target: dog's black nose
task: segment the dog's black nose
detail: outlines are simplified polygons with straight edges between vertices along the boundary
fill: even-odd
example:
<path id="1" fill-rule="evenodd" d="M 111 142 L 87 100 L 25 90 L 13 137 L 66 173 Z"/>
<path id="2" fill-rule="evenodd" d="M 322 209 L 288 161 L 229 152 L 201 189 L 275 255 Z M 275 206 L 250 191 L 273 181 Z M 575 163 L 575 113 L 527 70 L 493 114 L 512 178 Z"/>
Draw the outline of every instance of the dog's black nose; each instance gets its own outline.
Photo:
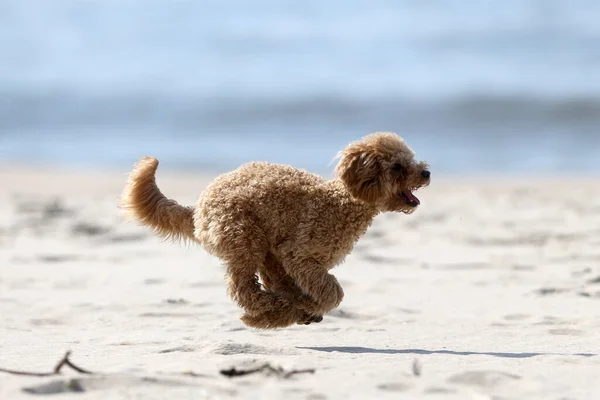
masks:
<path id="1" fill-rule="evenodd" d="M 429 179 L 431 174 L 430 172 L 431 171 L 426 170 L 422 171 L 422 174 L 421 174 L 423 178 Z"/>

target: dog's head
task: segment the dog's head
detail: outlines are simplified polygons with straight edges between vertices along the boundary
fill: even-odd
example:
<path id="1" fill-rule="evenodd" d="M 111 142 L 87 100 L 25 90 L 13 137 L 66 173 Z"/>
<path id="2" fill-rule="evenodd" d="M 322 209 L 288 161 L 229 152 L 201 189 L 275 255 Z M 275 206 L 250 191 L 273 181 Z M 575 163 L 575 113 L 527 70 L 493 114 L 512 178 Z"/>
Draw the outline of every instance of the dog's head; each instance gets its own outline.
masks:
<path id="1" fill-rule="evenodd" d="M 350 144 L 339 154 L 340 160 L 335 171 L 351 195 L 355 198 L 376 206 L 381 211 L 391 211 L 411 213 L 420 205 L 420 201 L 412 192 L 430 183 L 430 174 L 428 165 L 424 162 L 419 162 L 414 159 L 414 153 L 400 136 L 393 133 L 383 132 L 376 132 L 365 137 L 361 140 Z"/>

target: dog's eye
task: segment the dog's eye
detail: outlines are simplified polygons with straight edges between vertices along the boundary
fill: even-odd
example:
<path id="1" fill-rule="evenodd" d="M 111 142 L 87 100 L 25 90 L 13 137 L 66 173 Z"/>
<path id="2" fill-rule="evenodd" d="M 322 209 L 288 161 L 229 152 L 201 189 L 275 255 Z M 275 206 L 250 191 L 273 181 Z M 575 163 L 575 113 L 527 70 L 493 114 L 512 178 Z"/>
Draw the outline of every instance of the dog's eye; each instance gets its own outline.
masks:
<path id="1" fill-rule="evenodd" d="M 404 167 L 403 165 L 399 163 L 396 163 L 392 165 L 392 171 L 397 172 L 395 173 L 400 173 L 404 171 Z"/>

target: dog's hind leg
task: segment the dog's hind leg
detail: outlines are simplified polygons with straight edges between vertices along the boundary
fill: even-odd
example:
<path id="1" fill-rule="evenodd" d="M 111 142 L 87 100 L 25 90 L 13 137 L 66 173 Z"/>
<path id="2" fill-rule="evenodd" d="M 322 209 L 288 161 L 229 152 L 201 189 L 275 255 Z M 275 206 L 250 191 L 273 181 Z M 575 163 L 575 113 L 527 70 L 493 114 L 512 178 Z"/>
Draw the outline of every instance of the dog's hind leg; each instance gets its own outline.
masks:
<path id="1" fill-rule="evenodd" d="M 262 289 L 258 281 L 258 278 L 252 270 L 244 267 L 240 264 L 234 263 L 228 265 L 229 294 L 236 303 L 246 311 L 246 314 L 241 317 L 242 322 L 249 326 L 261 329 L 270 329 L 286 327 L 301 321 L 306 321 L 308 317 L 305 312 L 297 308 L 289 295 L 284 294 Z"/>
<path id="2" fill-rule="evenodd" d="M 264 262 L 259 269 L 259 275 L 264 288 L 279 294 L 286 295 L 293 299 L 294 303 L 306 296 L 295 282 L 293 278 L 286 273 L 282 265 L 277 259 L 273 253 L 269 252 L 266 257 Z M 307 325 L 313 322 L 321 322 L 323 318 L 321 315 L 311 315 L 307 313 L 301 320 L 297 321 L 297 324 Z"/>
<path id="3" fill-rule="evenodd" d="M 235 302 L 247 312 L 241 319 L 247 326 L 263 329 L 270 329 L 290 326 L 300 321 L 306 321 L 308 317 L 305 312 L 297 308 L 293 299 L 293 294 L 268 290 L 263 290 L 259 282 L 256 273 L 263 261 L 256 258 L 256 253 L 247 252 L 243 255 L 239 253 L 237 258 L 227 260 L 228 293 Z"/>
<path id="4" fill-rule="evenodd" d="M 265 288 L 274 292 L 288 294 L 294 297 L 300 297 L 302 293 L 301 289 L 296 285 L 293 279 L 286 273 L 281 264 L 271 252 L 268 252 L 264 262 L 259 268 L 258 272 L 262 283 Z"/>
<path id="5" fill-rule="evenodd" d="M 283 309 L 289 306 L 289 302 L 284 296 L 269 290 L 263 290 L 253 269 L 244 264 L 237 262 L 229 262 L 227 276 L 228 284 L 228 293 L 233 300 L 249 314 L 258 314 L 265 311 Z"/>
<path id="6" fill-rule="evenodd" d="M 263 290 L 258 280 L 257 274 L 264 266 L 269 247 L 265 235 L 256 227 L 260 226 L 247 215 L 227 214 L 228 218 L 223 218 L 217 223 L 213 223 L 208 230 L 203 232 L 204 246 L 208 243 L 212 253 L 223 260 L 227 266 L 228 295 L 247 313 L 241 318 L 246 325 L 263 329 L 270 329 L 289 326 L 298 322 L 303 322 L 310 318 L 307 313 L 297 307 L 297 302 L 294 298 L 294 293 L 283 291 L 279 292 L 267 289 Z"/>

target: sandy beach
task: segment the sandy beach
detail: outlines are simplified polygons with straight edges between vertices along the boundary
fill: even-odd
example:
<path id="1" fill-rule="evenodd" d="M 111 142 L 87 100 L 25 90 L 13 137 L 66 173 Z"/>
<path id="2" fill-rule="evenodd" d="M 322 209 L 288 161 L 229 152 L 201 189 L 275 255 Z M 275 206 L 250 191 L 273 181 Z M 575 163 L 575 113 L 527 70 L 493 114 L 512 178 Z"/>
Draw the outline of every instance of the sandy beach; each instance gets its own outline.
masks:
<path id="1" fill-rule="evenodd" d="M 347 294 L 341 306 L 318 324 L 264 332 L 248 329 L 238 319 L 242 312 L 226 297 L 223 266 L 200 248 L 159 242 L 146 228 L 122 221 L 115 206 L 129 171 L 73 172 L 2 165 L 0 175 L 0 368 L 33 372 L 51 372 L 66 351 L 71 351 L 70 361 L 94 374 L 82 374 L 65 367 L 58 376 L 32 377 L 0 372 L 0 399 L 25 399 L 47 394 L 56 399 L 324 399 L 597 399 L 600 394 L 600 312 L 600 188 L 596 179 L 566 177 L 553 179 L 438 178 L 419 194 L 422 204 L 414 216 L 381 214 L 344 264 L 333 270 Z M 199 174 L 181 174 L 159 170 L 158 184 L 166 195 L 186 204 L 192 204 L 212 176 Z M 220 371 L 254 369 L 266 364 L 273 366 L 245 376 L 228 377 Z"/>

